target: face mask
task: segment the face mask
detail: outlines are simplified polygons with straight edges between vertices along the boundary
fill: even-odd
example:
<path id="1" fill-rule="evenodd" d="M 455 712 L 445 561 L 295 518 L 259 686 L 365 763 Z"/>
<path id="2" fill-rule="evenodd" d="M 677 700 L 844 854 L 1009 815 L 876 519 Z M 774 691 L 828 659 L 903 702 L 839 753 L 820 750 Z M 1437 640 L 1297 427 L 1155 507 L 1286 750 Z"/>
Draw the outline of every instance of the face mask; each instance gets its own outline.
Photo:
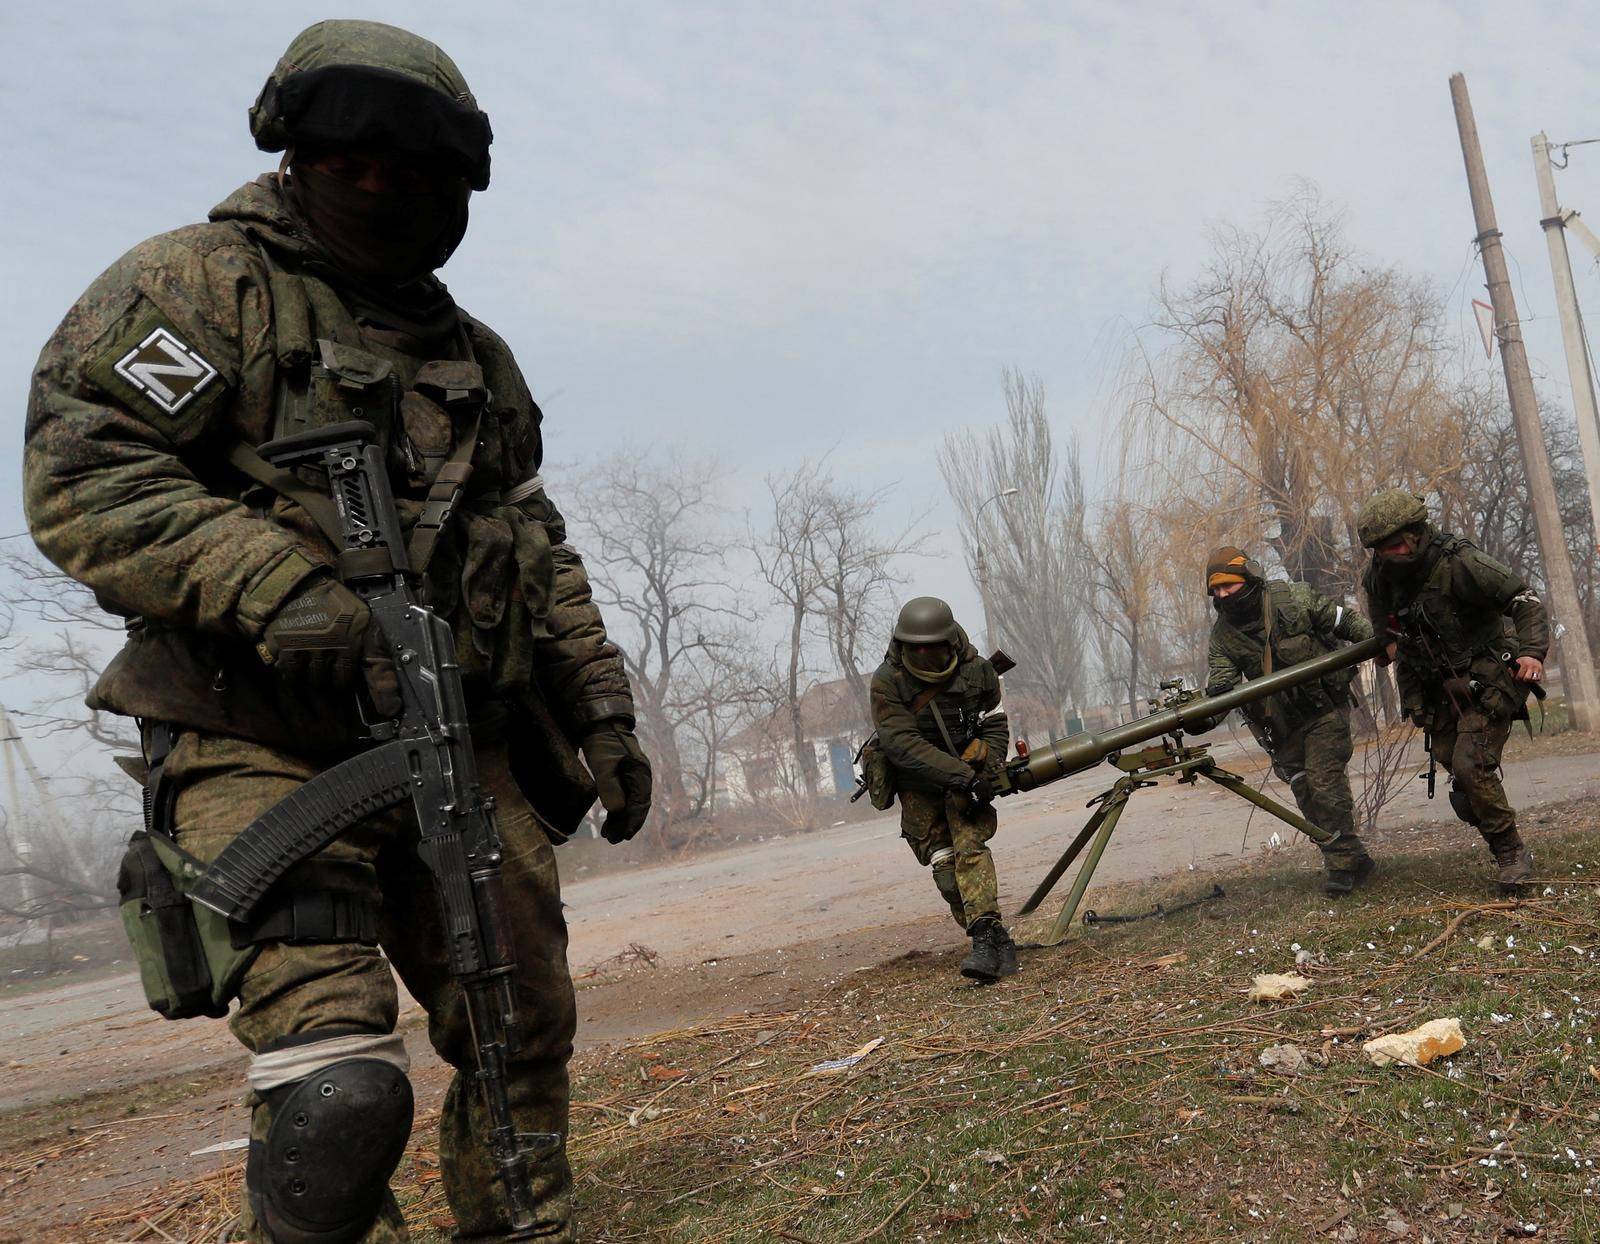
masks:
<path id="1" fill-rule="evenodd" d="M 1261 612 L 1261 585 L 1257 580 L 1247 583 L 1237 591 L 1226 597 L 1213 597 L 1213 605 L 1217 612 L 1232 621 L 1237 622 L 1260 618 Z"/>
<path id="2" fill-rule="evenodd" d="M 1398 579 L 1408 579 L 1416 577 L 1425 565 L 1425 557 L 1431 541 L 1431 532 L 1425 531 L 1414 536 L 1414 547 L 1412 552 L 1403 554 L 1377 553 L 1377 562 Z"/>
<path id="3" fill-rule="evenodd" d="M 945 644 L 932 651 L 922 654 L 917 654 L 908 649 L 905 654 L 905 662 L 911 673 L 921 679 L 931 681 L 941 680 L 953 673 L 957 663 L 957 659 L 952 645 Z"/>
<path id="4" fill-rule="evenodd" d="M 293 199 L 331 260 L 355 276 L 392 285 L 401 285 L 428 274 L 445 263 L 466 232 L 468 190 L 463 186 L 432 193 L 374 192 L 361 189 L 344 180 L 304 166 L 295 166 L 289 183 Z"/>

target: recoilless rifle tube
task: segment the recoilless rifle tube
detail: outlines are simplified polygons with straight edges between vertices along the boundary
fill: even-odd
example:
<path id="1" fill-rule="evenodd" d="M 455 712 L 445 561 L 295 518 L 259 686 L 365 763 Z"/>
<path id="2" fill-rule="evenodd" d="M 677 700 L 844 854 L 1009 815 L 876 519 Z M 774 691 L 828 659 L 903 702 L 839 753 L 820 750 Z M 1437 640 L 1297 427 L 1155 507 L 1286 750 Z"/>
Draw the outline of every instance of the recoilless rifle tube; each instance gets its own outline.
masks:
<path id="1" fill-rule="evenodd" d="M 1247 681 L 1216 696 L 1200 695 L 1100 733 L 1084 732 L 1055 743 L 1047 748 L 1037 748 L 1007 765 L 1008 786 L 1001 794 L 1030 789 L 1091 768 L 1127 748 L 1180 731 L 1188 727 L 1379 655 L 1390 637 L 1379 635 Z"/>

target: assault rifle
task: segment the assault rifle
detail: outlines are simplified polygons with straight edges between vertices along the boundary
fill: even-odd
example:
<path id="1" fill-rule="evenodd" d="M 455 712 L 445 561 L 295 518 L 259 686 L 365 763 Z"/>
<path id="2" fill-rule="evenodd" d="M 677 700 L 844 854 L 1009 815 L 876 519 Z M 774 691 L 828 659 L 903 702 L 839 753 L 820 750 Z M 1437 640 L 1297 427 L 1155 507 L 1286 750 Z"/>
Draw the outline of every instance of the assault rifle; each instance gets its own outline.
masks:
<path id="1" fill-rule="evenodd" d="M 420 828 L 419 854 L 434 877 L 451 973 L 464 992 L 476 1061 L 476 1077 L 489 1120 L 488 1148 L 509 1201 L 513 1232 L 530 1230 L 536 1221 L 529 1163 L 561 1146 L 559 1133 L 518 1133 L 508 1097 L 507 1064 L 524 1037 L 514 997 L 515 948 L 501 872 L 502 850 L 492 801 L 481 792 L 451 629 L 415 596 L 411 566 L 381 452 L 370 423 L 349 422 L 287 436 L 259 447 L 260 456 L 281 470 L 307 464 L 326 471 L 343 538 L 337 567 L 342 580 L 366 602 L 394 660 L 403 708 L 398 718 L 370 725 L 374 746 L 313 778 L 259 817 L 222 851 L 191 891 L 189 897 L 233 921 L 246 921 L 283 874 L 355 824 L 410 799 Z M 425 506 L 419 526 L 443 527 L 454 496 Z"/>
<path id="2" fill-rule="evenodd" d="M 1226 713 L 1378 655 L 1390 637 L 1376 636 L 1245 682 L 1213 697 L 1175 681 L 1161 684 L 1160 694 L 1151 700 L 1152 713 L 1101 733 L 1080 733 L 1009 761 L 997 790 L 1002 797 L 1055 782 L 1107 762 L 1122 770 L 1123 776 L 1089 804 L 1097 810 L 1017 914 L 1029 915 L 1043 900 L 1072 863 L 1087 848 L 1088 852 L 1044 946 L 1056 944 L 1064 937 L 1125 806 L 1136 790 L 1155 785 L 1157 777 L 1170 776 L 1190 785 L 1203 777 L 1280 819 L 1319 843 L 1330 843 L 1336 836 L 1254 789 L 1243 778 L 1220 767 L 1204 745 L 1185 743 L 1183 733 L 1207 729 Z M 1160 744 L 1135 751 L 1128 750 L 1156 740 Z"/>

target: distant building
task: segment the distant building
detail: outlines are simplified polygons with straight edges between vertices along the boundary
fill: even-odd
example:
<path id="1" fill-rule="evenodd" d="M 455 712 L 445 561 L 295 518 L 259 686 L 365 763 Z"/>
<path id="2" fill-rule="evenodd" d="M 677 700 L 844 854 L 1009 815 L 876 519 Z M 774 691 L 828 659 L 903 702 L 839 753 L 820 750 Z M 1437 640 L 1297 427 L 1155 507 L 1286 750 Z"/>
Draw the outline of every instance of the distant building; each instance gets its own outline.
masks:
<path id="1" fill-rule="evenodd" d="M 815 683 L 801 694 L 800 711 L 803 736 L 816 767 L 819 795 L 849 795 L 855 788 L 854 756 L 871 731 L 866 707 L 846 679 Z M 730 761 L 723 775 L 723 790 L 731 803 L 752 803 L 769 794 L 804 790 L 804 776 L 794 746 L 793 730 L 787 706 L 779 706 L 730 739 L 726 746 Z M 863 684 L 870 683 L 870 672 L 863 675 Z"/>

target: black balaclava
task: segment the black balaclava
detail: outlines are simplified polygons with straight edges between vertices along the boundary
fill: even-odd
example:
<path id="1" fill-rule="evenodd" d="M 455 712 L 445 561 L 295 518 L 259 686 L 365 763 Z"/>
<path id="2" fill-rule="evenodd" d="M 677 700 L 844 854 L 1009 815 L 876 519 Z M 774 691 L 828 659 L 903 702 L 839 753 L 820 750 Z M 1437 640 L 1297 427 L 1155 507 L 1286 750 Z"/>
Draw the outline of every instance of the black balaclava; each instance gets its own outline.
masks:
<path id="1" fill-rule="evenodd" d="M 445 263 L 463 238 L 467 225 L 470 188 L 460 180 L 437 192 L 369 191 L 295 161 L 287 185 L 291 201 L 333 263 L 364 283 L 397 288 L 426 276 Z"/>

